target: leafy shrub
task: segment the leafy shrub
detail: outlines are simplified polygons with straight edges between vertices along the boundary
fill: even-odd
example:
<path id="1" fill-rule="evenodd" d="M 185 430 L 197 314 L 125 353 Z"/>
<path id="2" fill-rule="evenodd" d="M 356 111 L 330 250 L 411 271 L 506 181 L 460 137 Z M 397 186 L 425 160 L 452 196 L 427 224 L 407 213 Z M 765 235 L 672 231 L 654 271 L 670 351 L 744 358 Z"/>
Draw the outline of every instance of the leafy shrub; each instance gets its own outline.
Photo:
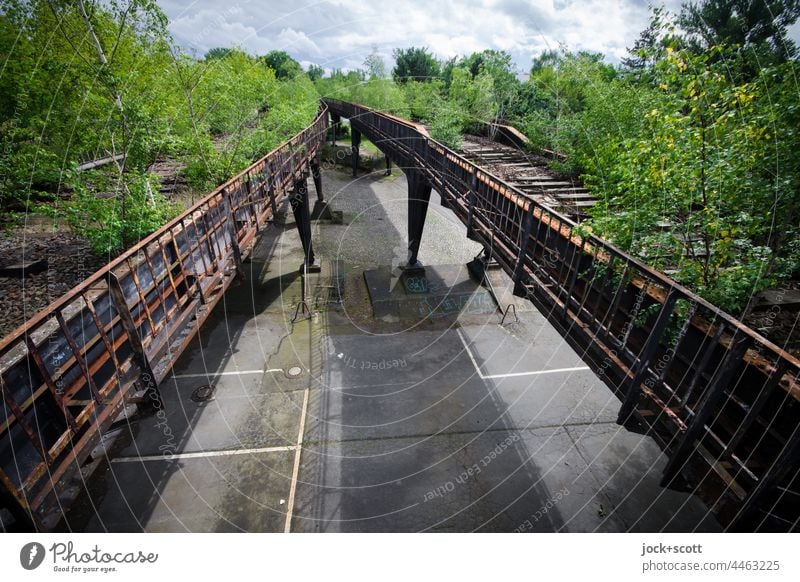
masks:
<path id="1" fill-rule="evenodd" d="M 431 137 L 452 149 L 460 149 L 463 140 L 462 135 L 463 118 L 459 109 L 451 104 L 447 103 L 438 109 L 429 128 Z"/>
<path id="2" fill-rule="evenodd" d="M 45 210 L 55 216 L 64 219 L 72 231 L 87 238 L 93 251 L 99 255 L 114 255 L 137 242 L 156 230 L 179 213 L 180 207 L 167 201 L 158 191 L 158 182 L 155 176 L 132 172 L 112 186 L 115 190 L 110 197 L 100 197 L 92 191 L 100 184 L 96 183 L 91 186 L 79 179 L 75 182 L 72 197 L 59 208 L 49 207 Z M 104 181 L 97 173 L 92 178 Z"/>

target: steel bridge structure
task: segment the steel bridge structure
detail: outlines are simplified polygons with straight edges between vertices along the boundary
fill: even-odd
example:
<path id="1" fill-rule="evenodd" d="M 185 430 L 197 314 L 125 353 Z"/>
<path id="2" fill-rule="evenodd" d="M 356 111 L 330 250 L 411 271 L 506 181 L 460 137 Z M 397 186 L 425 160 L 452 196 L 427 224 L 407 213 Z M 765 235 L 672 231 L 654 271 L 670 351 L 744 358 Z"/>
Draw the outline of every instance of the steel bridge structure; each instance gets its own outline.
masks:
<path id="1" fill-rule="evenodd" d="M 620 399 L 618 423 L 652 435 L 669 458 L 661 485 L 696 490 L 727 529 L 793 531 L 800 517 L 798 473 L 800 457 L 800 362 L 728 314 L 683 287 L 432 139 L 420 125 L 353 103 L 324 98 L 314 123 L 37 314 L 0 343 L 0 382 L 3 404 L 0 420 L 0 489 L 18 518 L 38 529 L 47 529 L 66 477 L 79 469 L 96 442 L 127 405 L 160 407 L 159 385 L 237 275 L 242 260 L 288 199 L 294 213 L 308 271 L 315 267 L 306 179 L 311 175 L 321 198 L 320 151 L 332 120 L 334 134 L 343 117 L 350 121 L 353 171 L 357 172 L 360 137 L 365 136 L 405 173 L 408 184 L 408 270 L 416 269 L 432 189 L 467 228 L 467 236 L 484 246 L 484 262 L 496 262 L 514 282 L 514 293 L 531 301 Z"/>

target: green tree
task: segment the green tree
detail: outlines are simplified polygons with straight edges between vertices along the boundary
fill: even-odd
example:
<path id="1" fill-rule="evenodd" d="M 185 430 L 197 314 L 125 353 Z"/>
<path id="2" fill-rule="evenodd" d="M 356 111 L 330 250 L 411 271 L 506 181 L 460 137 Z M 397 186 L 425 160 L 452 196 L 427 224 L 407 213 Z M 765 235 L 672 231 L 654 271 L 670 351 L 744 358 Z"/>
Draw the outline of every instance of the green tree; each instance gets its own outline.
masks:
<path id="1" fill-rule="evenodd" d="M 703 0 L 699 2 L 689 2 L 683 5 L 677 23 L 685 32 L 690 43 L 699 49 L 722 45 L 737 46 L 773 56 L 782 61 L 792 58 L 797 54 L 797 46 L 787 35 L 789 27 L 795 23 L 800 15 L 800 0 Z"/>
<path id="2" fill-rule="evenodd" d="M 518 97 L 519 83 L 514 72 L 511 55 L 507 52 L 487 49 L 464 58 L 459 65 L 469 71 L 473 79 L 477 79 L 483 72 L 492 78 L 491 88 L 493 95 L 495 117 L 505 117 L 512 108 Z"/>
<path id="3" fill-rule="evenodd" d="M 704 54 L 668 49 L 666 57 L 655 66 L 659 94 L 651 98 L 644 131 L 639 135 L 595 143 L 606 166 L 590 179 L 602 201 L 593 211 L 592 228 L 658 269 L 670 271 L 673 277 L 723 308 L 738 314 L 757 292 L 789 274 L 795 264 L 794 251 L 783 246 L 786 240 L 775 236 L 775 226 L 797 218 L 796 174 L 781 175 L 779 183 L 762 162 L 775 156 L 774 131 L 792 119 L 796 122 L 796 113 L 778 108 L 760 82 L 737 83 L 731 76 L 730 67 L 738 59 L 735 52 L 716 47 Z M 797 144 L 796 129 L 783 128 L 783 137 Z"/>
<path id="4" fill-rule="evenodd" d="M 663 56 L 664 42 L 664 34 L 666 14 L 664 7 L 654 7 L 651 11 L 651 17 L 647 27 L 642 31 L 632 47 L 628 49 L 629 56 L 621 60 L 623 68 L 632 73 L 640 75 L 646 71 L 651 70 L 657 60 Z"/>
<path id="5" fill-rule="evenodd" d="M 457 150 L 462 147 L 462 132 L 464 124 L 464 120 L 460 108 L 450 102 L 446 102 L 437 109 L 430 124 L 430 134 L 433 138 L 452 149 Z"/>
<path id="6" fill-rule="evenodd" d="M 206 52 L 203 59 L 207 60 L 222 59 L 227 57 L 231 54 L 232 50 L 231 48 L 223 47 L 215 47 Z"/>
<path id="7" fill-rule="evenodd" d="M 307 74 L 309 78 L 312 82 L 321 79 L 324 75 L 325 71 L 322 67 L 312 63 L 310 64 L 308 69 Z"/>
<path id="8" fill-rule="evenodd" d="M 364 66 L 370 79 L 383 79 L 387 77 L 386 66 L 382 57 L 378 54 L 376 49 L 374 49 L 364 60 Z"/>
<path id="9" fill-rule="evenodd" d="M 86 237 L 95 253 L 99 256 L 116 254 L 147 236 L 179 213 L 178 205 L 168 202 L 158 191 L 157 178 L 133 171 L 124 179 L 109 184 L 102 174 L 94 174 L 91 178 L 93 182 L 105 182 L 105 190 L 117 191 L 117 195 L 106 197 L 99 197 L 87 187 L 82 180 L 75 181 L 75 189 L 71 198 L 57 209 L 51 209 L 51 213 L 65 220 L 74 232 Z"/>
<path id="10" fill-rule="evenodd" d="M 414 119 L 425 122 L 431 121 L 443 102 L 444 84 L 442 80 L 435 80 L 431 82 L 409 81 L 402 85 L 405 100 L 410 110 L 410 114 Z"/>
<path id="11" fill-rule="evenodd" d="M 291 79 L 302 73 L 302 68 L 299 63 L 284 51 L 273 50 L 260 58 L 263 63 L 274 71 L 275 75 L 278 79 Z"/>
<path id="12" fill-rule="evenodd" d="M 204 191 L 220 183 L 311 121 L 317 106 L 317 93 L 305 74 L 278 82 L 272 70 L 240 50 L 221 47 L 200 60 L 186 55 L 175 45 L 167 31 L 167 19 L 154 2 L 139 0 L 92 1 L 86 0 L 5 1 L 0 12 L 0 57 L 5 65 L 0 70 L 0 215 L 12 217 L 15 212 L 43 208 L 59 217 L 71 216 L 70 227 L 91 239 L 107 241 L 94 248 L 109 250 L 129 243 L 172 211 L 151 180 L 144 180 L 149 166 L 157 159 L 166 157 L 184 161 L 191 186 Z M 75 172 L 78 163 L 112 155 L 116 161 L 95 172 Z M 109 227 L 103 232 L 96 232 L 98 224 Z M 71 191 L 72 200 L 63 201 Z"/>
<path id="13" fill-rule="evenodd" d="M 438 77 L 440 73 L 440 65 L 431 52 L 425 47 L 411 47 L 407 49 L 396 49 L 392 52 L 396 62 L 392 75 L 395 81 L 400 83 L 404 83 L 410 80 L 421 81 L 430 81 Z"/>
<path id="14" fill-rule="evenodd" d="M 454 69 L 449 96 L 449 102 L 460 109 L 463 123 L 463 129 L 469 129 L 476 130 L 479 124 L 491 121 L 495 118 L 498 110 L 498 104 L 496 98 L 493 77 L 487 72 L 482 70 L 474 79 L 467 68 L 459 68 Z"/>

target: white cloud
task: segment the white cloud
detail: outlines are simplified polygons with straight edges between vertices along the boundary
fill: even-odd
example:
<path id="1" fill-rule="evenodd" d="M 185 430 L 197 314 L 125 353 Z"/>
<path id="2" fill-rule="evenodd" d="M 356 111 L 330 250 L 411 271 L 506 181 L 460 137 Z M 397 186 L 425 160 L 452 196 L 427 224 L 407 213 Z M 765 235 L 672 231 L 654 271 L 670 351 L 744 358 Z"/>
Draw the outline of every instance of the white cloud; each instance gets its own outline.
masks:
<path id="1" fill-rule="evenodd" d="M 441 58 L 462 55 L 486 48 L 505 50 L 511 53 L 520 72 L 527 71 L 533 57 L 545 49 L 563 46 L 569 49 L 603 52 L 612 61 L 617 61 L 625 55 L 649 20 L 648 0 L 396 0 L 305 0 L 304 4 L 275 0 L 232 0 L 232 5 L 213 0 L 197 0 L 188 7 L 178 0 L 162 0 L 162 6 L 172 21 L 170 27 L 177 41 L 201 54 L 212 47 L 237 45 L 259 55 L 274 49 L 285 50 L 300 61 L 317 63 L 326 68 L 358 68 L 373 48 L 388 56 L 396 47 L 427 46 Z M 663 0 L 668 9 L 677 10 L 683 0 Z M 794 27 L 794 39 L 800 32 L 800 27 Z"/>
<path id="2" fill-rule="evenodd" d="M 277 37 L 278 44 L 277 49 L 286 51 L 292 53 L 300 53 L 306 55 L 311 55 L 318 56 L 322 53 L 314 41 L 309 38 L 303 31 L 297 31 L 292 28 L 286 28 L 281 31 Z"/>

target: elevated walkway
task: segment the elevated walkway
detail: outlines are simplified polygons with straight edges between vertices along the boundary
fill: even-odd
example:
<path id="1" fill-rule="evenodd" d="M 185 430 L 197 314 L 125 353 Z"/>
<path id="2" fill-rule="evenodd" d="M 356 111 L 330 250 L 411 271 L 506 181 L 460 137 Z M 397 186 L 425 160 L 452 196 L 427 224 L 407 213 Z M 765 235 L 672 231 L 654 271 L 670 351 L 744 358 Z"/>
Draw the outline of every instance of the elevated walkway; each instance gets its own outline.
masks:
<path id="1" fill-rule="evenodd" d="M 49 306 L 0 343 L 0 384 L 4 404 L 0 421 L 0 516 L 3 526 L 53 529 L 76 497 L 88 490 L 60 527 L 95 530 L 475 530 L 690 530 L 723 527 L 736 530 L 792 531 L 798 524 L 800 362 L 718 308 L 599 238 L 586 234 L 571 220 L 438 143 L 413 123 L 350 103 L 325 100 L 313 124 Z M 321 148 L 330 115 L 334 122 L 350 119 L 352 180 L 328 168 L 327 206 L 322 194 Z M 359 146 L 362 132 L 404 173 L 359 175 Z M 312 210 L 307 177 L 312 177 L 317 198 Z"/>
<path id="2" fill-rule="evenodd" d="M 165 414 L 139 417 L 125 427 L 62 527 L 92 531 L 714 531 L 720 527 L 697 497 L 658 487 L 659 471 L 667 461 L 652 440 L 615 424 L 618 401 L 537 310 L 519 311 L 519 322 L 501 326 L 497 309 L 409 311 L 395 318 L 377 312 L 363 273 L 388 272 L 405 256 L 406 184 L 402 174 L 361 176 L 354 181 L 337 169 L 322 175 L 332 210 L 343 210 L 343 224 L 315 221 L 313 232 L 320 273 L 308 276 L 313 317 L 292 322 L 303 291 L 297 267 L 304 259 L 292 217 L 263 235 L 243 269 L 247 279 L 229 290 L 163 385 Z M 424 239 L 419 253 L 429 272 L 440 273 L 434 296 L 447 302 L 448 289 L 481 297 L 487 290 L 470 279 L 466 265 L 482 248 L 465 237 L 465 229 L 446 208 L 433 204 L 428 219 L 437 233 Z M 212 399 L 196 402 L 198 387 L 213 385 Z"/>

